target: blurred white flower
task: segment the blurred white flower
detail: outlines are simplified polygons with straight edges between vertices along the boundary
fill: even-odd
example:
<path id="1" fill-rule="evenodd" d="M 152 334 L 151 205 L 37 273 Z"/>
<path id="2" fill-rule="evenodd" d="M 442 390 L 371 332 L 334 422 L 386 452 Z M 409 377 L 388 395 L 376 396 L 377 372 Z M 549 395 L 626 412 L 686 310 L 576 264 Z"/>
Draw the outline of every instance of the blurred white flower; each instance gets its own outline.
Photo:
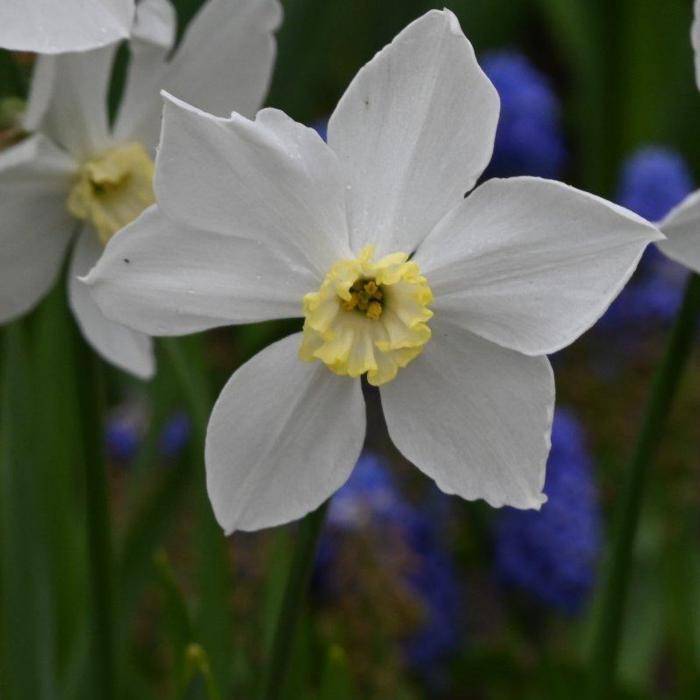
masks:
<path id="1" fill-rule="evenodd" d="M 184 334 L 221 325 L 304 315 L 304 330 L 268 347 L 234 373 L 218 399 L 208 427 L 206 454 L 208 490 L 217 518 L 226 531 L 255 529 L 290 521 L 317 507 L 347 480 L 362 448 L 367 423 L 360 374 L 378 387 L 389 434 L 400 451 L 448 493 L 524 508 L 540 507 L 554 402 L 553 374 L 545 354 L 566 346 L 597 320 L 631 275 L 646 245 L 662 235 L 633 213 L 560 183 L 528 177 L 488 181 L 466 197 L 490 159 L 499 111 L 497 92 L 481 70 L 454 14 L 433 10 L 410 25 L 356 75 L 330 120 L 327 146 L 316 133 L 274 109 L 261 110 L 253 122 L 235 113 L 229 119 L 212 116 L 168 96 L 154 182 L 158 203 L 111 240 L 87 281 L 105 315 L 154 335 Z"/>
<path id="2" fill-rule="evenodd" d="M 135 0 L 3 0 L 0 4 L 0 47 L 11 50 L 28 51 L 50 54 L 94 49 L 128 37 L 132 26 L 135 4 Z"/>
<path id="3" fill-rule="evenodd" d="M 700 274 L 700 190 L 690 194 L 659 223 L 659 227 L 668 238 L 658 244 L 660 249 L 670 258 L 676 262 L 687 267 L 696 273 Z M 700 0 L 695 0 L 694 7 L 694 19 L 691 29 L 691 38 L 695 56 L 696 80 L 700 89 Z"/>
<path id="4" fill-rule="evenodd" d="M 154 363 L 150 337 L 105 319 L 77 276 L 87 273 L 98 259 L 107 240 L 154 201 L 152 188 L 153 158 L 163 105 L 158 91 L 163 86 L 222 115 L 234 108 L 252 116 L 260 106 L 268 89 L 275 53 L 274 31 L 280 22 L 280 8 L 277 0 L 209 0 L 193 20 L 175 54 L 170 58 L 175 32 L 175 14 L 169 0 L 145 0 L 139 4 L 130 44 L 131 56 L 123 99 L 112 128 L 107 119 L 107 96 L 116 44 L 89 52 L 40 57 L 35 72 L 25 125 L 35 135 L 0 154 L 0 322 L 12 319 L 30 310 L 52 286 L 71 242 L 78 232 L 70 266 L 69 285 L 70 303 L 85 337 L 106 360 L 143 378 L 153 374 Z"/>

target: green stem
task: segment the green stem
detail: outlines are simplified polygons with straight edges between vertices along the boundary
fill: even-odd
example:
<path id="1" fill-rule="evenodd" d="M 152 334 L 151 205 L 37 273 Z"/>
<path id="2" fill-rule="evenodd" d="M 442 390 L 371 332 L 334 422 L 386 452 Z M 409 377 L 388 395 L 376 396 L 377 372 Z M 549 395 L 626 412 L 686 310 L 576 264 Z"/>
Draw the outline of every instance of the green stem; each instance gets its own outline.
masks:
<path id="1" fill-rule="evenodd" d="M 275 629 L 262 698 L 266 700 L 277 700 L 282 696 L 293 649 L 297 624 L 304 607 L 303 603 L 308 581 L 315 557 L 318 542 L 325 518 L 327 507 L 327 503 L 305 517 L 299 527 L 296 544 L 291 563 L 284 596 Z"/>
<path id="2" fill-rule="evenodd" d="M 46 517 L 46 485 L 38 468 L 40 456 L 47 447 L 41 440 L 37 441 L 36 402 L 39 397 L 30 364 L 25 329 L 21 322 L 15 322 L 2 330 L 4 352 L 0 366 L 0 518 L 0 641 L 2 661 L 0 665 L 1 697 L 46 700 L 56 698 L 58 694 L 55 651 L 55 622 L 49 563 L 49 523 Z"/>
<path id="3" fill-rule="evenodd" d="M 635 538 L 650 464 L 662 438 L 665 424 L 684 369 L 691 353 L 700 311 L 700 276 L 692 274 L 687 283 L 682 304 L 675 322 L 663 361 L 657 372 L 638 439 L 624 479 L 613 537 L 611 555 L 603 584 L 601 604 L 594 642 L 587 696 L 592 700 L 604 700 L 611 695 L 620 644 Z"/>
<path id="4" fill-rule="evenodd" d="M 195 618 L 198 641 L 206 651 L 213 680 L 226 697 L 234 681 L 230 647 L 233 636 L 233 625 L 231 601 L 231 576 L 228 544 L 221 529 L 215 519 L 206 493 L 205 472 L 202 463 L 205 449 L 206 431 L 212 404 L 211 392 L 205 369 L 201 344 L 195 338 L 188 342 L 181 339 L 167 338 L 161 340 L 193 419 L 193 448 L 197 463 L 195 478 L 195 499 L 197 526 L 194 530 L 194 545 L 198 554 L 198 581 L 200 601 Z"/>
<path id="5" fill-rule="evenodd" d="M 92 608 L 92 652 L 94 673 L 99 697 L 108 700 L 115 697 L 115 671 L 114 666 L 115 652 L 113 592 L 112 551 L 108 484 L 105 461 L 102 448 L 103 422 L 103 398 L 102 369 L 100 361 L 81 340 L 84 373 L 80 398 L 82 418 L 84 449 L 83 456 L 85 475 L 87 530 Z"/>
<path id="6" fill-rule="evenodd" d="M 202 373 L 196 371 L 182 346 L 182 342 L 174 338 L 163 338 L 160 342 L 171 364 L 185 400 L 190 410 L 196 440 L 202 447 L 205 442 L 206 430 L 212 405 L 211 395 L 205 378 Z"/>

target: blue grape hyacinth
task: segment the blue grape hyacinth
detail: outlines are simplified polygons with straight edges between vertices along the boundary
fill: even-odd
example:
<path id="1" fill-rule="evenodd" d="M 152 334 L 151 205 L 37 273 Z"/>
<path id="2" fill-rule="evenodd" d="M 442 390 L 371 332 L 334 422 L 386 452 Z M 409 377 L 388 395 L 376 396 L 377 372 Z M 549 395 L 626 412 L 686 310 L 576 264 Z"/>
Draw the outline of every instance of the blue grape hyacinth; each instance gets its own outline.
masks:
<path id="1" fill-rule="evenodd" d="M 670 149 L 658 146 L 648 146 L 637 151 L 625 161 L 621 170 L 617 193 L 617 202 L 650 221 L 657 222 L 664 218 L 673 207 L 680 203 L 693 189 L 693 181 L 688 166 L 680 154 Z"/>
<path id="2" fill-rule="evenodd" d="M 638 150 L 625 161 L 621 170 L 616 199 L 619 203 L 651 221 L 659 222 L 695 188 L 688 166 L 680 154 L 670 149 L 657 146 L 650 146 Z M 675 317 L 681 302 L 686 271 L 683 267 L 667 258 L 654 246 L 648 246 L 632 280 L 613 303 L 604 317 L 602 323 L 603 327 L 612 328 L 656 321 L 669 322 Z"/>
<path id="3" fill-rule="evenodd" d="M 188 415 L 184 412 L 178 412 L 170 418 L 163 428 L 160 435 L 159 444 L 160 453 L 164 456 L 170 458 L 174 458 L 178 456 L 186 446 L 191 436 L 192 430 L 191 422 Z"/>
<path id="4" fill-rule="evenodd" d="M 548 463 L 545 490 L 548 500 L 539 512 L 504 509 L 497 526 L 495 541 L 495 564 L 498 577 L 505 585 L 524 589 L 544 603 L 569 614 L 574 614 L 581 609 L 594 582 L 597 561 L 601 546 L 601 518 L 591 459 L 587 450 L 581 425 L 571 411 L 559 407 L 554 417 L 551 452 Z"/>
<path id="5" fill-rule="evenodd" d="M 109 459 L 115 463 L 125 465 L 134 460 L 142 446 L 144 436 L 148 428 L 149 421 L 147 413 L 137 402 L 126 402 L 114 410 L 108 418 L 105 428 L 104 441 L 106 453 Z M 161 430 L 158 443 L 159 454 L 166 459 L 174 459 L 184 450 L 191 436 L 191 422 L 188 415 L 183 412 L 177 412 L 170 417 Z"/>
<path id="6" fill-rule="evenodd" d="M 526 57 L 516 51 L 498 51 L 484 54 L 480 61 L 481 67 L 494 85 L 500 95 L 501 109 L 492 159 L 484 177 L 504 177 L 526 175 L 554 178 L 560 176 L 565 160 L 566 152 L 561 124 L 559 102 L 546 77 L 530 63 Z"/>
<path id="7" fill-rule="evenodd" d="M 386 604 L 411 609 L 392 612 L 394 619 L 412 619 L 406 630 L 399 630 L 400 650 L 404 665 L 418 674 L 428 683 L 434 683 L 440 674 L 439 662 L 455 649 L 459 638 L 459 612 L 461 602 L 453 562 L 437 536 L 441 519 L 407 501 L 401 494 L 391 473 L 382 459 L 365 451 L 358 462 L 350 479 L 335 495 L 330 504 L 326 529 L 321 540 L 314 575 L 314 582 L 321 595 L 332 603 L 349 596 L 357 596 L 365 578 L 370 583 L 380 569 L 385 586 L 366 585 L 368 590 L 383 589 L 387 598 Z M 358 560 L 352 559 L 353 570 L 348 577 L 343 571 L 345 550 L 350 551 L 358 541 L 361 553 L 359 569 L 355 569 Z M 370 604 L 385 608 L 385 602 L 372 599 Z M 371 556 L 366 557 L 368 548 L 372 550 Z"/>
<path id="8" fill-rule="evenodd" d="M 104 438 L 107 456 L 114 462 L 122 464 L 127 463 L 134 459 L 139 449 L 141 442 L 141 435 L 138 424 L 128 415 L 114 415 L 107 422 Z"/>

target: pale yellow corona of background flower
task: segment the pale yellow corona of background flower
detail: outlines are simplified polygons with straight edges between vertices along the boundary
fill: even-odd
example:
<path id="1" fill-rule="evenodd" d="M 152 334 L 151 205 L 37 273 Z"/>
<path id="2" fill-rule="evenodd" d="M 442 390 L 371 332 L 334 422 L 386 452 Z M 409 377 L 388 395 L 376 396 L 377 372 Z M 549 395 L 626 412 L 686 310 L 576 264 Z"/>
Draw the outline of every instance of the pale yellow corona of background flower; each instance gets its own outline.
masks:
<path id="1" fill-rule="evenodd" d="M 169 0 L 143 0 L 139 4 L 130 44 L 131 58 L 124 96 L 111 129 L 107 118 L 107 95 L 117 43 L 94 51 L 40 57 L 35 70 L 25 125 L 34 135 L 0 154 L 0 321 L 8 321 L 29 311 L 53 285 L 67 251 L 74 241 L 69 272 L 69 301 L 85 338 L 107 361 L 144 379 L 154 373 L 151 338 L 105 318 L 77 277 L 89 271 L 112 235 L 137 217 L 153 202 L 153 158 L 160 126 L 162 103 L 159 92 L 162 86 L 223 116 L 235 109 L 252 116 L 261 105 L 268 88 L 275 56 L 274 32 L 282 17 L 278 0 L 208 0 L 191 23 L 175 53 L 171 56 L 175 33 L 175 12 Z"/>
<path id="2" fill-rule="evenodd" d="M 411 24 L 357 73 L 329 121 L 327 145 L 317 134 L 274 108 L 260 111 L 253 122 L 238 114 L 221 119 L 167 95 L 154 187 L 158 203 L 113 238 L 86 281 L 106 316 L 154 335 L 180 335 L 221 325 L 303 316 L 303 330 L 268 347 L 236 371 L 218 398 L 208 428 L 205 454 L 208 491 L 217 518 L 226 531 L 259 529 L 293 520 L 316 508 L 347 480 L 364 444 L 367 419 L 361 377 L 377 386 L 389 434 L 397 448 L 446 492 L 500 506 L 540 508 L 554 403 L 554 381 L 546 355 L 568 345 L 598 319 L 632 274 L 647 243 L 663 237 L 654 227 L 627 210 L 560 183 L 528 177 L 488 181 L 472 190 L 490 160 L 499 112 L 498 94 L 478 65 L 471 46 L 451 11 L 431 11 Z"/>

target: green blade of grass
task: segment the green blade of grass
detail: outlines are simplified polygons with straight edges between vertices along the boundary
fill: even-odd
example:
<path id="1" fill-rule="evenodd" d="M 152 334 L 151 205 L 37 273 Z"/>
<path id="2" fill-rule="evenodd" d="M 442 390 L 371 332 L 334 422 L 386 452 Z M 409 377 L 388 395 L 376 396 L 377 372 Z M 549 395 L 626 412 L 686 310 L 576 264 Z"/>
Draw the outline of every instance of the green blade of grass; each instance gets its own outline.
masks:
<path id="1" fill-rule="evenodd" d="M 195 632 L 188 605 L 175 577 L 165 550 L 159 550 L 154 557 L 160 587 L 164 600 L 164 612 L 168 633 L 168 639 L 173 651 L 173 658 L 177 660 L 184 658 L 187 647 L 195 640 Z"/>
<path id="2" fill-rule="evenodd" d="M 54 652 L 54 625 L 46 546 L 46 524 L 42 508 L 42 494 L 51 486 L 42 482 L 37 469 L 37 440 L 34 409 L 37 394 L 32 384 L 29 359 L 23 329 L 18 322 L 6 327 L 2 379 L 2 412 L 0 418 L 0 608 L 3 698 L 10 700 L 50 700 L 58 697 Z"/>
<path id="3" fill-rule="evenodd" d="M 57 665 L 62 674 L 83 627 L 87 622 L 87 611 L 84 605 L 76 605 L 76 601 L 86 601 L 86 550 L 83 532 L 85 511 L 82 497 L 82 481 L 76 468 L 80 463 L 82 450 L 74 350 L 75 327 L 65 297 L 65 286 L 59 283 L 37 310 L 34 320 L 32 352 L 36 382 L 41 389 L 41 400 L 35 403 L 35 417 L 39 434 L 37 467 L 44 482 L 52 486 L 45 493 L 44 510 L 47 521 L 47 541 L 50 570 L 49 577 L 55 608 Z"/>
<path id="4" fill-rule="evenodd" d="M 102 700 L 110 700 L 117 696 L 117 688 L 114 595 L 114 578 L 112 550 L 110 505 L 106 467 L 103 451 L 103 382 L 101 361 L 81 338 L 79 343 L 80 351 L 78 355 L 81 372 L 79 399 L 82 419 L 83 454 L 82 461 L 85 483 L 87 545 L 89 557 L 89 567 L 91 612 L 91 668 L 96 691 Z"/>
<path id="5" fill-rule="evenodd" d="M 302 613 L 305 608 L 305 595 L 328 505 L 327 501 L 315 511 L 306 515 L 300 524 L 292 558 L 289 568 L 283 600 L 277 618 L 261 696 L 262 700 L 277 700 L 284 697 L 289 669 L 295 643 L 297 629 Z"/>
<path id="6" fill-rule="evenodd" d="M 179 384 L 193 421 L 193 436 L 191 451 L 193 463 L 197 465 L 194 482 L 194 490 L 196 521 L 193 544 L 198 555 L 199 605 L 195 615 L 195 624 L 198 639 L 206 650 L 215 684 L 225 696 L 232 685 L 234 663 L 231 650 L 233 635 L 231 588 L 231 573 L 226 540 L 213 515 L 207 495 L 203 462 L 206 429 L 213 401 L 205 366 L 200 338 L 177 339 L 163 339 L 162 344 Z"/>

